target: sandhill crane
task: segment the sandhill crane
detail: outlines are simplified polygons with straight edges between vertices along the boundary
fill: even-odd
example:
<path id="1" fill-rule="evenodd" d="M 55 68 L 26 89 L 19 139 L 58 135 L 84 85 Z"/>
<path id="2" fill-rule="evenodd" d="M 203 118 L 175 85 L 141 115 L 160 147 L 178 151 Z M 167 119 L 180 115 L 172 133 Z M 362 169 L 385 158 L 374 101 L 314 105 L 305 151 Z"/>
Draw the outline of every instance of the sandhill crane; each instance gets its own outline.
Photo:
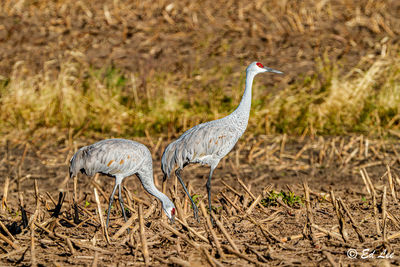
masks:
<path id="1" fill-rule="evenodd" d="M 254 77 L 259 73 L 268 72 L 282 74 L 282 72 L 266 67 L 258 62 L 253 62 L 246 68 L 246 80 L 244 93 L 238 107 L 229 115 L 220 119 L 200 124 L 188 130 L 184 133 L 176 140 L 168 145 L 164 151 L 162 158 L 161 167 L 164 174 L 163 181 L 163 185 L 165 185 L 166 180 L 170 175 L 172 170 L 177 167 L 175 173 L 183 187 L 192 204 L 194 212 L 194 217 L 198 220 L 198 210 L 185 185 L 182 179 L 181 174 L 182 169 L 187 165 L 191 163 L 197 163 L 210 166 L 210 172 L 206 186 L 208 195 L 209 209 L 211 215 L 211 180 L 213 172 L 222 158 L 230 152 L 247 127 L 251 105 L 252 85 Z"/>
<path id="2" fill-rule="evenodd" d="M 134 141 L 123 139 L 108 139 L 97 142 L 91 145 L 80 148 L 73 156 L 70 161 L 70 177 L 76 176 L 79 171 L 89 176 L 92 176 L 97 173 L 101 173 L 115 178 L 115 185 L 110 196 L 108 209 L 106 226 L 108 227 L 111 206 L 113 202 L 117 186 L 119 190 L 119 200 L 125 221 L 127 221 L 121 191 L 121 184 L 124 178 L 136 174 L 146 191 L 160 200 L 164 211 L 171 222 L 174 222 L 175 211 L 175 207 L 171 200 L 164 194 L 157 189 L 154 184 L 153 175 L 152 159 L 151 154 L 147 147 L 140 143 Z"/>

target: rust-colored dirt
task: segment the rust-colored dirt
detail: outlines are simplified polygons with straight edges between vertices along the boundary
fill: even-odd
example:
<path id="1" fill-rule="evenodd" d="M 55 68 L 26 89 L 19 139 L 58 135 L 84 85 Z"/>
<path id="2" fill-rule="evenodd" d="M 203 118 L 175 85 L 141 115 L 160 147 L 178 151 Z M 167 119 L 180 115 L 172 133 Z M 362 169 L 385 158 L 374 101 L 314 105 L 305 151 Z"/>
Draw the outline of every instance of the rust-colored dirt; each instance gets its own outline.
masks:
<path id="1" fill-rule="evenodd" d="M 68 177 L 68 161 L 77 148 L 98 140 L 69 138 L 68 133 L 60 131 L 57 135 L 36 133 L 28 140 L 0 138 L 0 190 L 2 199 L 0 221 L 10 233 L 0 229 L 0 265 L 87 266 L 145 265 L 146 259 L 150 265 L 208 266 L 281 265 L 285 266 L 400 265 L 399 165 L 400 149 L 398 143 L 385 140 L 369 140 L 363 136 L 300 138 L 282 136 L 254 137 L 248 131 L 215 171 L 212 183 L 212 203 L 216 218 L 223 226 L 210 229 L 206 223 L 207 214 L 200 212 L 200 222 L 194 220 L 191 208 L 175 178 L 168 181 L 168 194 L 177 205 L 179 221 L 169 225 L 163 215 L 159 203 L 144 191 L 136 176 L 124 180 L 126 204 L 131 207 L 130 216 L 143 218 L 144 226 L 136 218 L 129 226 L 130 232 L 123 231 L 118 238 L 113 237 L 124 223 L 117 200 L 113 208 L 109 231 L 110 243 L 107 242 L 102 230 L 93 189 L 99 193 L 103 216 L 114 181 L 110 177 L 88 178 L 80 174 L 78 184 L 78 208 L 80 223 L 74 223 L 74 210 L 72 206 L 73 184 Z M 26 75 L 51 69 L 57 71 L 62 63 L 71 60 L 96 68 L 111 65 L 126 72 L 137 72 L 143 80 L 155 71 L 178 72 L 190 78 L 194 69 L 221 66 L 227 62 L 234 62 L 241 68 L 256 58 L 287 73 L 279 87 L 287 87 L 295 81 L 315 74 L 321 61 L 341 62 L 345 71 L 357 65 L 361 59 L 368 63 L 373 57 L 398 46 L 400 31 L 400 1 L 312 1 L 156 1 L 54 1 L 50 0 L 24 1 L 5 0 L 0 3 L 0 80 L 6 83 L 13 70 L 24 64 Z M 198 201 L 207 206 L 205 186 L 208 168 L 189 165 L 182 174 Z M 156 182 L 161 189 L 160 157 L 169 140 L 164 139 L 158 147 L 157 140 L 135 139 L 148 145 L 153 154 Z M 268 199 L 274 199 L 272 190 L 293 193 L 301 199 L 291 206 L 279 198 L 268 205 Z M 60 192 L 66 193 L 59 216 L 52 217 Z M 20 204 L 26 211 L 29 226 L 24 228 Z M 139 216 L 138 197 L 143 203 L 143 216 Z M 305 193 L 310 194 L 309 206 Z M 332 201 L 332 191 L 337 201 Z M 35 180 L 38 190 L 35 194 Z"/>
<path id="2" fill-rule="evenodd" d="M 144 258 L 138 217 L 138 203 L 135 198 L 143 200 L 144 230 L 150 265 L 246 265 L 316 265 L 343 264 L 358 265 L 382 264 L 386 261 L 394 265 L 399 265 L 399 199 L 398 156 L 399 146 L 379 140 L 369 140 L 360 136 L 300 140 L 279 136 L 241 139 L 235 149 L 222 162 L 215 172 L 212 184 L 212 202 L 217 220 L 221 222 L 233 244 L 218 226 L 213 227 L 219 246 L 206 224 L 205 215 L 200 211 L 200 222 L 194 220 L 192 211 L 180 185 L 173 179 L 168 181 L 169 195 L 178 207 L 178 220 L 170 226 L 162 215 L 160 204 L 144 191 L 136 176 L 125 179 L 123 184 L 133 197 L 124 196 L 131 210 L 130 215 L 136 218 L 130 226 L 130 233 L 122 232 L 118 238 L 112 238 L 124 223 L 119 205 L 114 204 L 109 228 L 110 244 L 107 243 L 101 229 L 93 188 L 98 189 L 103 212 L 107 209 L 108 197 L 114 183 L 113 179 L 101 176 L 94 180 L 85 176 L 79 176 L 78 187 L 79 218 L 84 222 L 74 225 L 72 203 L 72 183 L 67 176 L 68 160 L 72 154 L 73 146 L 61 138 L 57 144 L 39 141 L 27 143 L 12 141 L 2 144 L 0 175 L 11 178 L 5 210 L 1 214 L 1 222 L 8 227 L 14 222 L 21 226 L 21 214 L 18 197 L 18 181 L 28 219 L 32 219 L 36 209 L 34 181 L 38 184 L 39 205 L 33 238 L 29 227 L 14 235 L 16 248 L 2 241 L 0 259 L 5 264 L 29 265 L 33 262 L 45 265 L 90 265 L 97 262 L 98 265 L 144 265 Z M 186 167 L 183 173 L 184 180 L 189 183 L 193 195 L 199 195 L 198 200 L 207 205 L 205 183 L 209 168 L 194 165 Z M 293 192 L 302 199 L 290 207 L 281 200 L 265 205 L 271 191 Z M 168 142 L 163 141 L 161 146 L 151 148 L 154 153 L 155 176 L 161 189 L 160 159 L 163 149 Z M 337 204 L 340 198 L 352 217 L 353 223 L 343 207 L 338 204 L 340 217 L 344 224 L 341 231 L 338 216 L 333 207 L 330 192 L 334 193 Z M 60 191 L 65 192 L 66 196 L 58 218 L 51 218 Z M 375 192 L 375 203 L 362 178 L 360 170 L 369 176 Z M 310 215 L 307 210 L 303 181 L 308 184 L 310 197 Z M 350 248 L 359 252 L 354 260 L 346 255 Z M 393 197 L 389 181 L 388 169 L 395 187 L 395 198 Z M 361 258 L 364 249 L 370 249 L 370 259 Z M 81 140 L 74 145 L 79 147 L 94 141 L 90 140 Z M 255 199 L 260 203 L 247 213 Z M 358 226 L 362 243 L 352 225 Z M 147 139 L 141 141 L 151 147 Z M 186 228 L 184 221 L 194 232 Z M 377 258 L 384 255 L 389 259 Z"/>

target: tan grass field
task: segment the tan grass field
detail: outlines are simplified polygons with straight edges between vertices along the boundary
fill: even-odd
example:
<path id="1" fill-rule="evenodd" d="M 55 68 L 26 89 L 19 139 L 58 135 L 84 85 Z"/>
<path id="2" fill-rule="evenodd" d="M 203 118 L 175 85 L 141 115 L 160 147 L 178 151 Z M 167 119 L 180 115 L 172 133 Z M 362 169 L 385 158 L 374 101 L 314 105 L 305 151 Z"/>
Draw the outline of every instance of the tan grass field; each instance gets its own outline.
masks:
<path id="1" fill-rule="evenodd" d="M 256 77 L 249 131 L 259 134 L 287 133 L 292 134 L 344 134 L 354 132 L 377 135 L 388 130 L 397 130 L 399 121 L 399 53 L 398 32 L 400 22 L 395 12 L 400 9 L 396 1 L 323 1 L 316 5 L 311 1 L 255 1 L 243 2 L 225 1 L 193 3 L 159 1 L 155 3 L 118 1 L 79 2 L 75 5 L 65 1 L 42 1 L 23 1 L 4 1 L 0 6 L 2 16 L 0 77 L 1 107 L 0 123 L 3 135 L 17 131 L 31 133 L 42 128 L 72 129 L 75 134 L 99 132 L 119 136 L 144 135 L 146 130 L 153 135 L 174 135 L 200 122 L 221 117 L 231 112 L 239 102 L 243 90 L 246 65 L 255 60 L 285 72 L 285 76 Z"/>
<path id="2" fill-rule="evenodd" d="M 0 266 L 11 266 L 274 266 L 400 266 L 400 260 L 400 166 L 400 128 L 400 2 L 395 0 L 251 1 L 219 0 L 205 1 L 49 0 L 2 0 L 0 4 L 0 216 Z M 129 221 L 124 223 L 119 205 L 114 205 L 107 235 L 101 222 L 114 181 L 104 176 L 89 178 L 79 175 L 77 198 L 79 221 L 74 221 L 75 211 L 72 204 L 73 186 L 68 176 L 68 161 L 78 148 L 105 138 L 120 137 L 138 140 L 148 146 L 153 156 L 156 187 L 161 187 L 160 159 L 164 148 L 187 129 L 202 122 L 224 117 L 235 109 L 243 93 L 246 67 L 252 60 L 281 71 L 284 75 L 259 75 L 254 79 L 251 115 L 247 130 L 236 146 L 221 162 L 213 175 L 213 217 L 220 223 L 214 228 L 209 225 L 209 213 L 201 210 L 200 223 L 195 220 L 189 202 L 175 177 L 169 180 L 167 193 L 177 207 L 177 221 L 170 226 L 163 217 L 159 202 L 145 192 L 135 177 L 127 178 L 123 183 Z M 206 204 L 206 178 L 210 169 L 198 166 L 187 166 L 182 176 L 199 205 Z"/>

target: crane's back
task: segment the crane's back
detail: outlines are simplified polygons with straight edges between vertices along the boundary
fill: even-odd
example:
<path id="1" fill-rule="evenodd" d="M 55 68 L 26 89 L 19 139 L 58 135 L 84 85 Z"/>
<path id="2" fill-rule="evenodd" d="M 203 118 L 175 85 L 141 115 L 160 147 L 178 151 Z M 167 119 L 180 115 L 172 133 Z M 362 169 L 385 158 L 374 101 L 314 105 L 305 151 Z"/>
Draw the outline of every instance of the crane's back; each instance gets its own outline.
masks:
<path id="1" fill-rule="evenodd" d="M 162 171 L 169 176 L 175 166 L 182 168 L 185 163 L 198 163 L 210 165 L 218 164 L 219 160 L 229 153 L 245 130 L 245 127 L 238 127 L 234 117 L 230 116 L 218 120 L 207 122 L 196 126 L 188 130 L 176 140 L 168 145 L 163 154 L 162 159 Z"/>
<path id="2" fill-rule="evenodd" d="M 79 171 L 83 172 L 89 176 L 91 176 L 98 172 L 114 176 L 119 175 L 123 177 L 129 176 L 139 172 L 152 172 L 152 160 L 150 151 L 142 144 L 131 140 L 121 139 L 106 139 L 91 145 L 80 148 L 71 159 L 70 164 L 70 177 L 75 176 Z"/>

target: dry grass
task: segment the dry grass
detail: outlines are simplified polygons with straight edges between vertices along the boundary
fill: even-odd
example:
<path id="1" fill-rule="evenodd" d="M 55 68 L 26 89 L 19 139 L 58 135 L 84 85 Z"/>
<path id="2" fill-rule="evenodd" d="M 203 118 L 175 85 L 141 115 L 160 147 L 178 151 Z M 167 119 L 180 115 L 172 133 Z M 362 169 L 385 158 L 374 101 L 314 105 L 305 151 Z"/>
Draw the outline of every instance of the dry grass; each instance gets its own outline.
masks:
<path id="1" fill-rule="evenodd" d="M 172 226 L 163 220 L 161 206 L 154 198 L 147 194 L 135 178 L 127 178 L 124 182 L 127 191 L 124 195 L 130 215 L 128 222 L 124 223 L 119 205 L 113 205 L 108 240 L 101 228 L 113 183 L 108 177 L 93 178 L 80 177 L 77 198 L 80 222 L 73 222 L 74 210 L 72 204 L 72 182 L 65 179 L 67 163 L 72 148 L 63 145 L 37 142 L 29 146 L 11 141 L 0 149 L 4 159 L 0 168 L 0 175 L 13 177 L 10 185 L 1 189 L 9 193 L 3 196 L 0 217 L 5 228 L 16 225 L 23 229 L 20 233 L 10 228 L 9 233 L 1 230 L 0 262 L 4 264 L 23 265 L 111 265 L 116 263 L 136 265 L 181 265 L 188 266 L 200 263 L 207 266 L 258 265 L 305 265 L 309 266 L 366 264 L 371 265 L 388 264 L 399 265 L 398 256 L 400 222 L 398 216 L 399 186 L 398 152 L 400 145 L 381 140 L 369 140 L 360 135 L 346 138 L 325 138 L 300 140 L 283 137 L 247 138 L 245 146 L 239 146 L 235 152 L 222 161 L 213 180 L 213 205 L 216 227 L 210 227 L 209 215 L 205 210 L 206 194 L 205 183 L 208 169 L 196 168 L 184 172 L 184 179 L 191 182 L 189 188 L 192 195 L 196 194 L 201 208 L 200 223 L 194 219 L 190 204 L 180 186 L 170 179 L 168 194 L 177 206 L 178 219 Z M 21 197 L 30 223 L 27 228 L 23 228 L 19 204 Z M 163 144 L 160 148 L 153 148 L 156 154 L 155 163 L 158 167 Z M 375 253 L 367 259 L 361 258 L 365 249 Z M 357 250 L 357 254 L 354 259 L 347 256 L 349 249 Z M 60 188 L 67 195 L 57 201 Z M 161 170 L 155 168 L 156 177 L 161 178 Z"/>
<path id="2" fill-rule="evenodd" d="M 125 75 L 119 70 L 112 68 L 97 70 L 72 62 L 66 62 L 56 74 L 44 72 L 26 77 L 22 66 L 16 67 L 10 78 L 1 90 L 0 123 L 3 133 L 19 131 L 33 132 L 40 128 L 55 127 L 59 129 L 74 128 L 74 134 L 79 133 L 101 132 L 110 135 L 144 135 L 146 130 L 151 134 L 157 134 L 169 132 L 173 135 L 201 122 L 219 118 L 230 113 L 240 101 L 245 73 L 214 68 L 203 72 L 200 77 L 195 77 L 195 90 L 192 81 L 193 77 L 182 79 L 180 74 L 162 73 L 155 74 L 147 80 L 145 90 L 138 90 L 138 76 L 134 74 Z M 273 96 L 264 94 L 269 90 L 258 84 L 263 77 L 257 77 L 254 88 L 254 101 L 249 127 L 250 131 L 260 134 L 287 133 L 292 134 L 343 134 L 353 132 L 360 132 L 376 134 L 385 129 L 398 130 L 400 114 L 400 58 L 385 56 L 372 61 L 363 60 L 360 64 L 367 69 L 363 71 L 357 67 L 351 70 L 345 75 L 334 66 L 323 65 L 316 75 L 297 82 Z M 233 90 L 227 92 L 223 89 L 227 84 L 226 75 L 236 77 L 236 82 L 230 85 Z"/>
<path id="3" fill-rule="evenodd" d="M 400 106 L 398 101 L 400 90 L 400 58 L 397 53 L 392 56 L 376 57 L 372 59 L 363 58 L 358 66 L 345 73 L 338 70 L 338 66 L 330 63 L 321 66 L 320 72 L 313 78 L 308 77 L 300 84 L 292 86 L 278 94 L 266 110 L 270 121 L 267 127 L 274 129 L 270 132 L 278 131 L 300 134 L 306 133 L 310 134 L 345 134 L 351 132 L 374 133 L 376 134 L 388 129 L 398 129 Z M 360 69 L 361 65 L 365 70 Z"/>
<path id="4" fill-rule="evenodd" d="M 196 1 L 51 0 L 5 0 L 0 2 L 0 175 L 2 195 L 0 214 L 0 263 L 7 265 L 113 265 L 117 263 L 137 265 L 191 266 L 198 264 L 214 266 L 275 265 L 399 265 L 399 178 L 400 146 L 392 140 L 372 139 L 366 135 L 384 136 L 388 133 L 399 137 L 400 104 L 400 19 L 400 4 L 399 0 L 253 1 L 210 0 Z M 112 136 L 134 136 L 152 150 L 156 187 L 161 183 L 160 159 L 163 150 L 173 137 L 201 122 L 223 117 L 235 108 L 242 95 L 247 64 L 255 60 L 282 71 L 285 75 L 259 75 L 255 80 L 249 129 L 232 152 L 222 160 L 213 178 L 212 201 L 216 228 L 210 227 L 209 213 L 203 211 L 200 224 L 194 220 L 189 202 L 175 179 L 169 182 L 169 195 L 177 206 L 178 219 L 173 226 L 163 221 L 159 203 L 146 193 L 135 178 L 126 178 L 124 184 L 130 219 L 124 224 L 118 204 L 113 207 L 109 232 L 102 230 L 102 220 L 113 182 L 105 177 L 79 180 L 78 193 L 74 195 L 67 171 L 68 161 L 78 147 Z M 200 207 L 204 205 L 206 168 L 188 166 L 184 173 L 184 179 Z M 374 259 L 360 259 L 364 249 L 375 250 Z M 363 132 L 344 137 L 324 137 L 320 134 L 345 134 Z M 357 249 L 356 260 L 347 256 L 348 248 Z M 75 212 L 79 212 L 80 223 L 73 220 Z M 388 259 L 376 259 L 382 252 Z M 73 196 L 77 201 L 76 210 L 72 205 Z"/>
<path id="5" fill-rule="evenodd" d="M 0 5 L 0 35 L 2 50 L 0 94 L 1 111 L 0 122 L 2 134 L 27 133 L 27 137 L 41 128 L 70 129 L 74 135 L 100 133 L 112 136 L 153 135 L 164 134 L 175 135 L 200 122 L 222 117 L 232 111 L 239 102 L 244 83 L 244 70 L 247 64 L 257 59 L 269 66 L 285 71 L 285 76 L 256 77 L 249 131 L 256 133 L 325 134 L 341 134 L 351 132 L 379 133 L 386 129 L 396 130 L 398 126 L 399 110 L 397 98 L 399 94 L 399 44 L 395 36 L 399 34 L 400 24 L 396 16 L 399 6 L 397 1 L 324 1 L 316 5 L 311 1 L 261 1 L 237 2 L 233 1 L 171 2 L 161 1 L 148 3 L 104 0 L 95 2 L 79 1 L 76 5 L 65 1 L 23 1 L 3 1 Z"/>

